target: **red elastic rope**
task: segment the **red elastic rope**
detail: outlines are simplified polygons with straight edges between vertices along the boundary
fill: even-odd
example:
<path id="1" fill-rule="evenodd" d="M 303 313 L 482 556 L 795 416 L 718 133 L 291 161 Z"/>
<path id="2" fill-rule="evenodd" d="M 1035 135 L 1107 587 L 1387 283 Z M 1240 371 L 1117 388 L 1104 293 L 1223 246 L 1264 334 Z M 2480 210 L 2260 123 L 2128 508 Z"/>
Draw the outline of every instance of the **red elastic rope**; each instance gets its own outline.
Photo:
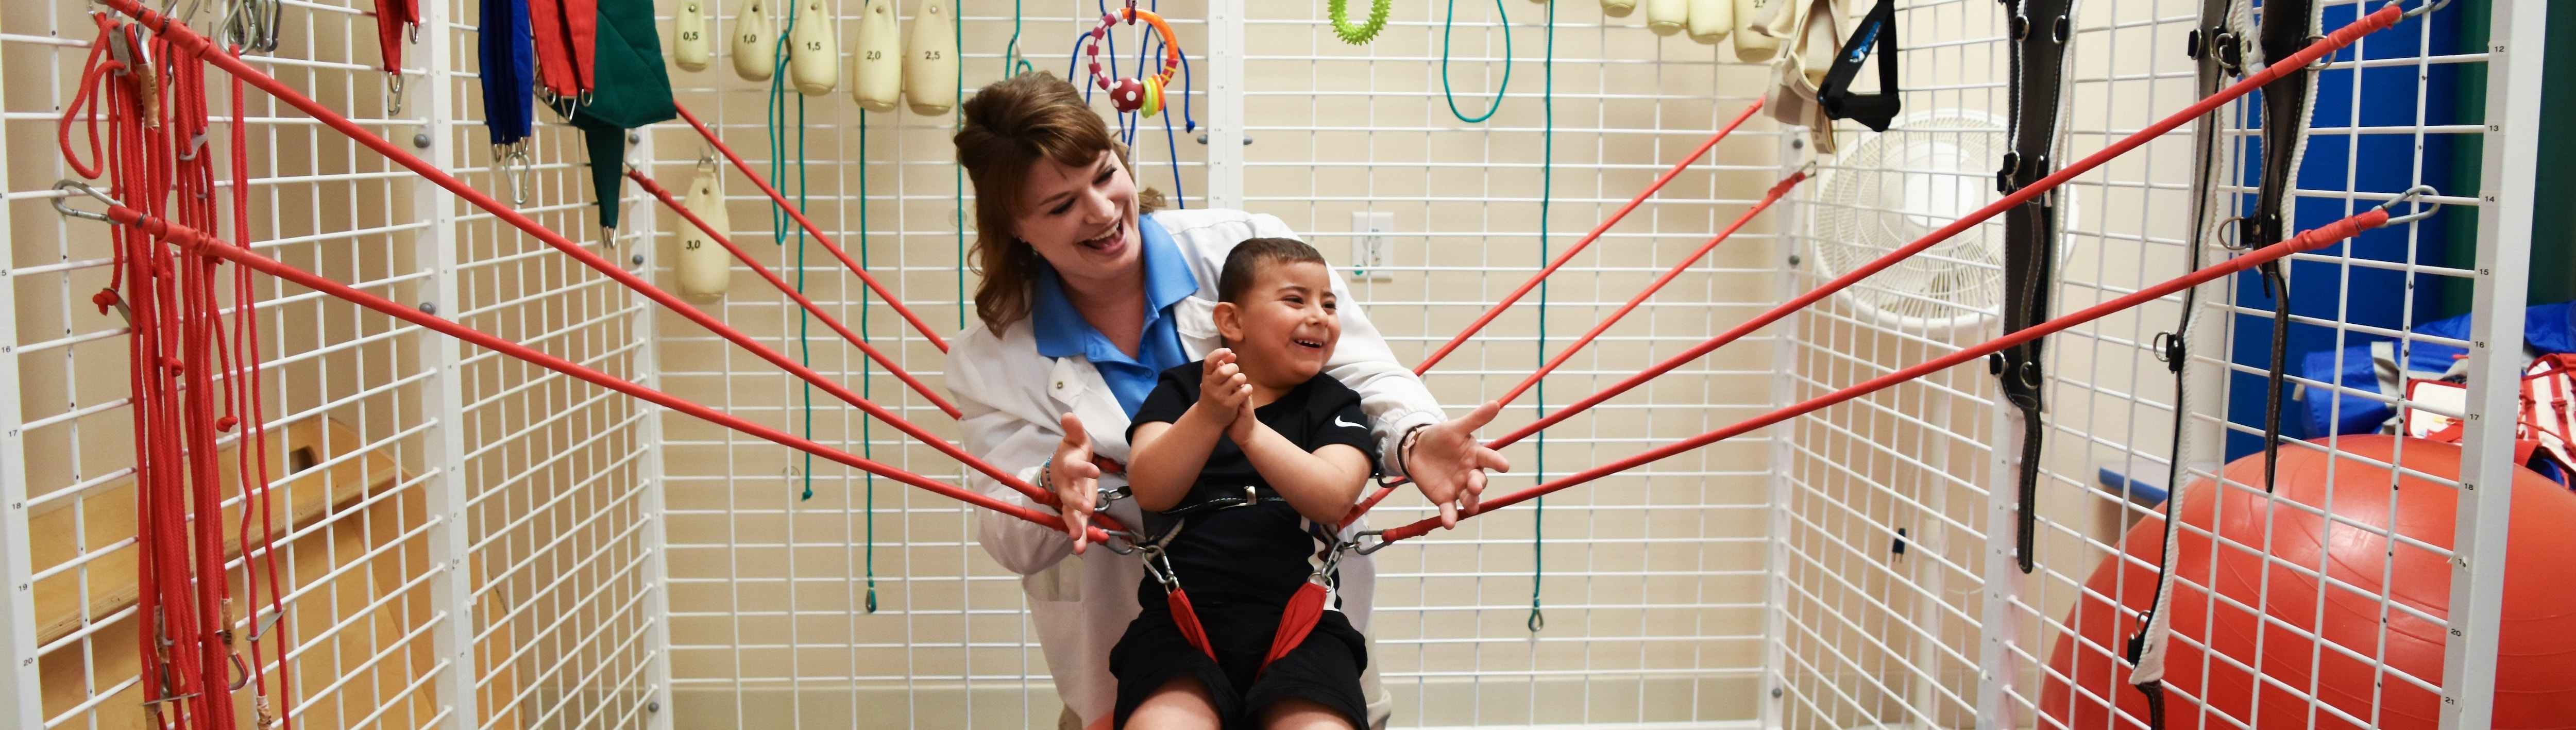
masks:
<path id="1" fill-rule="evenodd" d="M 1735 233 L 1757 215 L 1779 200 L 1793 187 L 1806 179 L 1806 173 L 1797 171 L 1772 186 L 1765 196 L 1691 254 L 1678 261 L 1665 273 L 1631 298 L 1620 308 L 1601 320 L 1591 329 L 1561 350 L 1558 354 L 1498 399 L 1507 405 L 1540 382 L 1545 377 L 1663 287 Z"/>
<path id="2" fill-rule="evenodd" d="M 210 53 L 207 39 L 182 24 L 168 24 L 166 18 L 132 0 L 103 0 L 107 5 L 136 17 L 145 25 L 169 27 L 159 35 L 175 52 L 194 56 L 225 70 L 389 159 L 598 272 L 843 401 L 865 409 L 866 400 L 848 388 L 758 342 L 673 295 L 634 275 L 442 170 L 228 54 Z"/>
<path id="3" fill-rule="evenodd" d="M 630 169 L 626 174 L 646 191 L 694 226 L 707 234 L 740 261 L 829 327 L 916 392 L 932 402 L 953 419 L 961 417 L 962 412 L 887 356 L 826 312 L 768 268 L 730 241 L 729 235 L 715 229 L 641 171 Z"/>
<path id="4" fill-rule="evenodd" d="M 1593 242 L 1730 134 L 1762 106 L 1762 99 L 1756 99 L 1727 124 L 1629 201 L 1504 298 L 1414 368 L 1416 375 L 1424 373 L 1452 352 Z"/>
<path id="5" fill-rule="evenodd" d="M 2387 211 L 2374 208 L 2226 261 L 1959 351 L 1706 433 L 1569 475 L 1563 478 L 1482 502 L 1473 517 L 1743 434 L 1966 363 L 2108 315 L 2138 307 L 2195 286 L 2229 276 L 2290 255 L 2321 248 L 2387 223 Z M 1383 532 L 1386 543 L 1417 537 L 1441 526 L 1438 518 L 1427 518 Z"/>
<path id="6" fill-rule="evenodd" d="M 1553 425 L 1762 328 L 2008 210 L 2025 203 L 2102 164 L 2202 116 L 2286 74 L 2298 72 L 2308 64 L 2402 18 L 2402 11 L 2393 3 L 2367 15 L 2209 97 L 2203 99 L 1943 227 L 1704 342 L 1660 362 L 1650 368 L 1491 442 L 1488 446 L 1499 449 Z"/>
<path id="7" fill-rule="evenodd" d="M 929 398 L 953 418 L 962 415 L 958 410 L 898 366 L 841 323 L 731 241 L 725 233 L 716 230 L 707 222 L 685 207 L 656 182 L 638 171 L 629 170 L 628 177 L 711 238 L 776 288 L 895 374 L 917 392 Z M 862 399 L 861 409 L 923 443 L 1043 504 L 1054 505 L 1057 500 L 1053 494 L 1029 484 L 1012 473 L 1001 469 L 915 424 Z M 1120 529 L 1113 519 L 1107 525 L 1112 529 Z"/>
<path id="8" fill-rule="evenodd" d="M 713 130 L 702 123 L 684 106 L 674 103 L 677 113 L 699 132 L 701 136 L 769 197 L 775 205 L 790 216 L 882 300 L 891 307 L 919 333 L 943 353 L 949 352 L 949 345 L 922 319 L 870 274 L 830 237 L 826 234 L 715 134 Z"/>
<path id="9" fill-rule="evenodd" d="M 198 250 L 486 349 L 722 426 L 958 500 L 1062 531 L 1065 525 L 1058 517 L 873 461 L 595 370 L 510 340 L 418 311 L 414 308 L 282 263 L 192 229 L 121 206 L 112 206 L 106 211 L 111 219 L 187 249 Z M 1108 536 L 1095 526 L 1087 539 L 1105 542 Z"/>

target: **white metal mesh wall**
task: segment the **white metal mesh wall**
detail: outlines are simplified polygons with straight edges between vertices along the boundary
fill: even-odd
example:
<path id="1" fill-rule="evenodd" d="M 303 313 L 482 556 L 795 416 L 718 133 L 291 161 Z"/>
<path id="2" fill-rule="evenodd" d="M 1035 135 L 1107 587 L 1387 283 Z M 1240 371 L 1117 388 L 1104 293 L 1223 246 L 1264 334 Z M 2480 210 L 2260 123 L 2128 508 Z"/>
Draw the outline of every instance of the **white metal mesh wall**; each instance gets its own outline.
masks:
<path id="1" fill-rule="evenodd" d="M 1542 7 L 1513 5 L 1515 77 L 1502 112 L 1485 125 L 1454 122 L 1437 92 L 1439 8 L 1401 8 L 1386 34 L 1369 47 L 1341 46 L 1311 6 L 1259 4 L 1247 20 L 1244 209 L 1277 215 L 1343 262 L 1351 211 L 1395 213 L 1391 279 L 1353 283 L 1402 358 L 1417 360 L 1540 265 L 1538 200 L 1551 199 L 1550 251 L 1559 251 L 1749 102 L 1761 70 L 1715 65 L 1713 49 L 1676 38 L 1653 44 L 1634 18 L 1603 26 L 1597 6 L 1565 4 L 1557 21 L 1554 187 L 1541 193 Z M 680 723 L 695 726 L 1049 726 L 1058 712 L 1015 579 L 974 546 L 971 514 L 949 501 L 885 482 L 874 485 L 839 468 L 806 469 L 787 451 L 673 418 L 666 443 L 672 513 L 674 659 Z M 1759 655 L 1764 446 L 1748 443 L 1677 460 L 1553 501 L 1548 509 L 1547 631 L 1528 630 L 1532 525 L 1526 512 L 1380 554 L 1378 654 L 1403 725 L 1751 720 Z M 792 121 L 780 125 L 789 160 L 801 159 L 807 211 L 940 329 L 961 323 L 958 212 L 971 196 L 956 176 L 947 117 L 860 113 L 841 92 L 808 100 L 800 155 Z M 1552 351 L 1716 230 L 1777 177 L 1776 136 L 1757 120 L 1558 275 L 1546 302 Z M 1747 343 L 1560 427 L 1547 443 L 1545 473 L 1557 476 L 1751 413 L 1770 401 L 1764 345 Z M 1775 248 L 1758 223 L 1550 380 L 1549 403 L 1562 403 L 1710 334 L 1766 299 Z M 807 428 L 802 386 L 683 323 L 663 322 L 664 380 L 676 392 L 795 430 Z M 1498 394 L 1539 362 L 1538 300 L 1532 298 L 1432 374 L 1434 391 L 1457 408 Z M 708 71 L 674 76 L 682 96 L 764 173 L 773 170 L 766 85 L 736 79 L 720 58 Z M 806 249 L 809 296 L 893 349 L 911 371 L 936 384 L 942 358 L 816 248 Z M 1139 180 L 1190 207 L 1207 206 L 1202 144 L 1154 119 L 1140 125 L 1133 145 Z M 876 458 L 938 478 L 963 478 L 956 465 L 843 407 L 817 403 L 811 428 L 818 439 L 867 444 Z M 1024 4 L 1018 47 L 1036 68 L 1061 75 L 1100 8 L 1081 2 Z M 945 418 L 818 326 L 808 329 L 815 366 L 944 434 Z M 1501 69 L 1502 36 L 1489 7 L 1460 8 L 1455 67 L 1462 108 L 1483 109 Z M 739 268 L 720 314 L 768 341 L 797 344 L 798 312 Z M 1003 6 L 963 6 L 964 89 L 998 80 L 1014 21 Z M 728 192 L 737 239 L 785 273 L 795 271 L 795 234 L 772 230 L 761 195 L 734 178 Z M 1169 2 L 1203 96 L 1212 84 L 1199 2 Z M 683 128 L 657 136 L 665 182 L 686 181 L 701 143 Z M 1535 444 L 1510 452 L 1519 470 L 1494 489 L 1526 487 L 1539 468 Z M 1427 514 L 1418 497 L 1398 497 L 1377 518 L 1389 525 Z M 774 173 L 792 198 L 798 173 L 791 164 Z M 1118 50 L 1133 67 L 1134 35 L 1120 34 Z M 877 609 L 865 610 L 871 554 Z M 1529 397 L 1504 422 L 1527 423 Z"/>
<path id="2" fill-rule="evenodd" d="M 660 680 L 652 450 L 656 426 L 634 402 L 265 277 L 256 278 L 269 413 L 283 524 L 279 524 L 293 693 L 278 700 L 303 727 L 627 727 L 643 723 Z M 87 305 L 110 274 L 104 225 L 60 218 L 49 206 L 52 180 L 68 176 L 55 142 L 55 120 L 71 97 L 95 30 L 84 2 L 14 5 L 0 20 L 6 123 L 10 322 L 7 497 L 30 529 L 9 531 L 12 568 L 34 584 L 12 592 L 13 616 L 32 609 L 34 633 L 11 638 L 41 660 L 12 687 L 10 726 L 118 728 L 143 724 L 135 642 L 132 467 L 124 323 Z M 645 376 L 652 331 L 628 293 L 255 89 L 248 91 L 251 247 L 274 258 L 624 377 Z M 425 3 L 426 22 L 405 63 L 410 88 L 402 111 L 391 113 L 370 4 L 287 3 L 278 51 L 249 57 L 253 65 L 491 191 L 503 189 L 486 165 L 473 68 L 476 2 Z M 575 133 L 561 126 L 542 126 L 526 214 L 578 237 L 597 238 Z M 224 76 L 210 71 L 217 132 L 229 125 Z M 226 9 L 210 2 L 196 17 L 201 31 Z M 209 145 L 220 169 L 230 158 L 224 144 Z M 636 231 L 601 247 L 633 248 Z"/>
<path id="3" fill-rule="evenodd" d="M 2158 511 L 2118 482 L 2161 490 L 2173 451 L 2174 387 L 2154 344 L 2183 310 L 2178 295 L 2049 338 L 2047 441 L 2041 464 L 2036 571 L 2026 576 L 2012 565 L 2017 431 L 1985 370 L 1972 365 L 1792 422 L 1778 523 L 1780 721 L 1784 727 L 2144 727 L 2141 696 L 2109 678 L 2153 583 L 2157 539 L 2107 569 L 2133 526 L 2159 531 Z M 2177 634 L 2170 713 L 2179 726 L 2451 727 L 2446 700 L 2478 701 L 2496 680 L 2444 674 L 2441 633 L 2481 627 L 2444 619 L 2444 605 L 2500 601 L 2501 560 L 2483 578 L 2452 550 L 2450 512 L 2393 521 L 2386 513 L 2426 509 L 2429 502 L 2398 502 L 2380 465 L 2394 462 L 2444 508 L 2459 501 L 2458 540 L 2499 530 L 2503 512 L 2458 485 L 2500 462 L 2498 433 L 2471 434 L 2459 463 L 2421 447 L 2389 453 L 2352 439 L 2285 444 L 2285 464 L 2320 453 L 2342 479 L 2334 489 L 2264 490 L 2259 450 L 2272 301 L 2250 277 L 2204 287 L 2193 352 L 2186 463 L 2194 485 L 2185 520 L 2175 621 L 2201 624 Z M 2419 292 L 2449 286 L 2486 316 L 2513 307 L 2512 330 L 2520 328 L 2522 240 L 2497 237 L 2498 218 L 2473 194 L 2524 190 L 2487 149 L 2485 179 L 2476 178 L 2477 113 L 2453 114 L 2450 96 L 2505 88 L 2455 69 L 2499 61 L 2455 18 L 2436 25 L 2417 19 L 2365 38 L 2321 71 L 2319 110 L 2296 193 L 2311 225 L 2376 205 L 2398 190 L 2386 177 L 2441 186 L 2452 215 L 2487 226 L 2448 226 L 2448 256 L 2424 237 L 2445 233 L 2444 218 L 2293 257 L 2291 291 L 2327 292 L 2293 306 L 2293 335 L 2337 349 L 2376 342 L 2467 347 L 2465 341 L 2409 332 L 2438 308 Z M 2190 234 L 2191 133 L 2189 126 L 2074 180 L 2053 310 L 2062 314 L 2183 274 Z M 2079 4 L 2071 56 L 2065 160 L 2088 154 L 2193 101 L 2194 63 L 2182 53 L 2198 3 L 2107 0 Z M 2002 115 L 2009 95 L 2005 8 L 1989 2 L 1900 3 L 1907 111 L 1955 107 Z M 1840 300 L 1802 315 L 1783 376 L 1801 399 L 1916 363 L 1999 334 L 1993 323 L 1952 331 L 1894 325 Z M 1976 204 L 1995 199 L 1991 159 L 1951 173 L 1880 166 L 1833 172 L 1938 181 Z M 2329 393 L 2372 404 L 2396 401 L 2375 391 L 2305 377 L 2293 348 L 2288 419 Z M 1809 199 L 1800 208 L 1813 226 L 1834 215 L 1886 221 L 1912 210 Z M 2242 160 L 2257 134 L 2251 101 L 2228 107 L 2224 157 Z M 2318 632 L 2319 622 L 2343 611 L 2378 612 L 2378 629 Z M 2478 349 L 2467 356 L 2479 378 L 2518 371 L 2519 362 Z M 2252 443 L 2258 456 L 2217 486 L 2220 463 Z M 2355 3 L 2322 3 L 2328 31 L 2355 16 Z M 2451 652 L 2493 661 L 2495 648 L 2453 637 Z M 2376 545 L 2377 553 L 2303 549 L 2304 541 Z M 2496 45 L 2506 42 L 2513 3 L 2497 3 Z M 1812 287 L 1839 272 L 1794 271 L 1794 287 Z M 2473 259 L 2510 262 L 2487 278 L 2464 267 Z M 1998 312 L 1995 300 L 1935 313 Z M 2451 580 L 2423 584 L 2425 564 Z M 2241 166 L 2218 179 L 2251 184 Z M 2205 263 L 2231 255 L 2212 245 Z M 2459 31 L 2460 51 L 2441 50 Z"/>

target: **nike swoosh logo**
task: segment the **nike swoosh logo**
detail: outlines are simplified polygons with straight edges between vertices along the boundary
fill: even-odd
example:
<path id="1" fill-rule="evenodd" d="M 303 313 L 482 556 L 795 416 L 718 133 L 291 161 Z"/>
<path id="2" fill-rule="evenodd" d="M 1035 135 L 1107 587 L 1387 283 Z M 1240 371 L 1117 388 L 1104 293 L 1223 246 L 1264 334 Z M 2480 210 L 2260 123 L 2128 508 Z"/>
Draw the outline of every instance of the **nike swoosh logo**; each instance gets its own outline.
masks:
<path id="1" fill-rule="evenodd" d="M 1333 423 L 1338 426 L 1354 428 L 1365 428 L 1360 424 L 1348 422 L 1338 415 L 1333 418 Z"/>

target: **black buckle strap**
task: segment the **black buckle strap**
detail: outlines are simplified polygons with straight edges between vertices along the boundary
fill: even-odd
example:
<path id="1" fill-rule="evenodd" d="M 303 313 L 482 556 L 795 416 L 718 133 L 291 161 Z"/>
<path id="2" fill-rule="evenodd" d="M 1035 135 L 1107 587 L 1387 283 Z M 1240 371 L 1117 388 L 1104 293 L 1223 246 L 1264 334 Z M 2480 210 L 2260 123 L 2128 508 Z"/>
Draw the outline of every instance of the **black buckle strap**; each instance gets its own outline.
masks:
<path id="1" fill-rule="evenodd" d="M 1879 0 L 1844 42 L 1817 93 L 1819 105 L 1828 118 L 1856 120 L 1874 131 L 1885 132 L 1902 108 L 1898 62 L 1899 45 L 1892 0 Z M 1864 61 L 1872 54 L 1874 48 L 1877 58 L 1878 94 L 1853 94 L 1849 88 Z"/>

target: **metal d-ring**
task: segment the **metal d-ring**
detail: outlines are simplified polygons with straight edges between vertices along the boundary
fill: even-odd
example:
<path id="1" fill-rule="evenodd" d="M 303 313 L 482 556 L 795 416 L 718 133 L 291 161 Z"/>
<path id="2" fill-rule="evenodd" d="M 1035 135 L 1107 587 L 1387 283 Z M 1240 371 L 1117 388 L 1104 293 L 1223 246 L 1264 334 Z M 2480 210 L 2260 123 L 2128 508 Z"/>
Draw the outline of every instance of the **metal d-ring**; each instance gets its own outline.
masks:
<path id="1" fill-rule="evenodd" d="M 2386 211 L 2391 210 L 2400 203 L 2411 200 L 2420 205 L 2431 206 L 2406 215 L 2391 217 L 2384 225 L 2392 225 L 2415 222 L 2428 218 L 2440 210 L 2443 204 L 2424 200 L 2425 195 L 2439 195 L 2438 190 L 2432 186 L 2419 184 L 2378 206 L 2378 210 Z"/>
<path id="2" fill-rule="evenodd" d="M 119 203 L 86 183 L 77 180 L 62 179 L 53 186 L 56 191 L 71 190 L 87 196 L 111 207 L 120 207 Z M 60 214 L 71 217 L 113 223 L 113 219 L 102 213 L 95 213 L 72 208 L 65 203 L 68 196 L 59 196 L 52 199 L 51 204 Z"/>

